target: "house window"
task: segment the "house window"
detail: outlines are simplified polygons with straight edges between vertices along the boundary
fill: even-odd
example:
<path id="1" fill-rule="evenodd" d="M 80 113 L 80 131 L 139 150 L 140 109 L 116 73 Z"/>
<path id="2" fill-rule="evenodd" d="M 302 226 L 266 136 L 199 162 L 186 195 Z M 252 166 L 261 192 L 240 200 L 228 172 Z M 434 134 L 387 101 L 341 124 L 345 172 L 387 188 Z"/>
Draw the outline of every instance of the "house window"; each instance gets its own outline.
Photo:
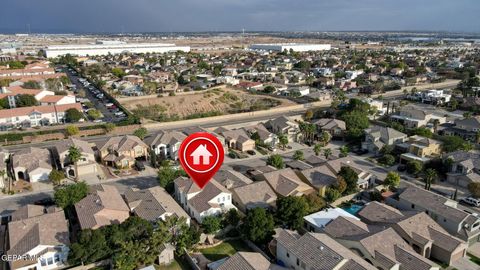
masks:
<path id="1" fill-rule="evenodd" d="M 54 259 L 55 262 L 59 262 L 60 260 L 60 255 L 59 254 L 55 254 Z"/>
<path id="2" fill-rule="evenodd" d="M 41 266 L 46 266 L 46 260 L 42 259 L 41 262 Z"/>
<path id="3" fill-rule="evenodd" d="M 413 203 L 411 206 L 412 209 L 415 209 L 415 205 Z"/>
<path id="4" fill-rule="evenodd" d="M 47 264 L 49 265 L 53 264 L 53 258 L 51 257 L 46 260 L 48 260 Z"/>
<path id="5" fill-rule="evenodd" d="M 296 263 L 298 267 L 300 264 L 300 262 L 298 258 L 297 257 Z"/>
<path id="6" fill-rule="evenodd" d="M 290 256 L 288 252 L 287 251 L 287 254 L 286 254 L 289 259 Z"/>
<path id="7" fill-rule="evenodd" d="M 221 201 L 221 198 L 217 198 L 217 200 L 220 204 Z"/>

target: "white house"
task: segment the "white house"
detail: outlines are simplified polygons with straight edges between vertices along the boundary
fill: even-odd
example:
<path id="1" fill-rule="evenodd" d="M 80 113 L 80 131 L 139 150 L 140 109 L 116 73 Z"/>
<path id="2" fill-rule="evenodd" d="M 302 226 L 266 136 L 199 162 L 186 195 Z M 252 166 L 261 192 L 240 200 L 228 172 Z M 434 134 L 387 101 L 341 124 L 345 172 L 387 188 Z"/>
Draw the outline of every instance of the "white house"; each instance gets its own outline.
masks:
<path id="1" fill-rule="evenodd" d="M 25 107 L 0 110 L 0 130 L 8 130 L 17 127 L 22 127 L 26 128 L 30 127 L 43 126 L 65 122 L 65 112 L 69 109 L 76 109 L 80 111 L 82 110 L 81 104 L 77 103 L 72 104 Z"/>
<path id="2" fill-rule="evenodd" d="M 155 154 L 169 159 L 176 160 L 178 159 L 178 151 L 181 144 L 186 137 L 186 135 L 180 132 L 176 131 L 163 131 L 153 135 L 149 136 L 145 138 L 145 142 Z"/>
<path id="3" fill-rule="evenodd" d="M 318 233 L 323 232 L 323 228 L 329 223 L 333 220 L 341 216 L 348 217 L 353 219 L 360 220 L 360 219 L 346 211 L 341 208 L 326 208 L 326 209 L 309 215 L 304 217 L 304 225 L 306 230 L 310 232 L 314 232 Z"/>
<path id="4" fill-rule="evenodd" d="M 46 210 L 43 206 L 29 205 L 25 205 L 12 214 L 12 221 L 8 223 L 8 236 L 9 248 L 6 253 L 6 255 L 16 259 L 9 260 L 10 269 L 24 270 L 33 269 L 42 270 L 61 269 L 66 266 L 69 250 L 68 245 L 70 244 L 69 237 L 69 228 L 68 223 L 62 210 L 47 208 Z M 33 259 L 27 259 L 28 256 Z"/>
<path id="5" fill-rule="evenodd" d="M 179 203 L 191 217 L 201 223 L 204 217 L 214 215 L 218 215 L 227 211 L 232 208 L 237 209 L 232 203 L 232 193 L 216 181 L 210 181 L 202 190 L 190 179 L 186 177 L 179 177 L 174 182 L 175 193 L 174 196 Z"/>

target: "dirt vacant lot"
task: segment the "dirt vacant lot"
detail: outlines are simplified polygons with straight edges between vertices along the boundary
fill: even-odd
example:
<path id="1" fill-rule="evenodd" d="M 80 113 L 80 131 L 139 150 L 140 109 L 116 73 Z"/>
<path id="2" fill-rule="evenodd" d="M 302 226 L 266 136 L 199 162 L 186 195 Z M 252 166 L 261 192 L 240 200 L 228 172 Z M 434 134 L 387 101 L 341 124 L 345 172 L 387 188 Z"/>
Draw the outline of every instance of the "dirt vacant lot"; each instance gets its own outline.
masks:
<path id="1" fill-rule="evenodd" d="M 244 91 L 226 87 L 222 87 L 196 93 L 183 93 L 173 96 L 149 98 L 126 101 L 119 100 L 126 108 L 136 115 L 142 118 L 158 121 L 167 121 L 196 118 L 242 112 L 263 110 L 275 107 L 294 105 L 295 103 L 285 99 L 250 94 Z"/>

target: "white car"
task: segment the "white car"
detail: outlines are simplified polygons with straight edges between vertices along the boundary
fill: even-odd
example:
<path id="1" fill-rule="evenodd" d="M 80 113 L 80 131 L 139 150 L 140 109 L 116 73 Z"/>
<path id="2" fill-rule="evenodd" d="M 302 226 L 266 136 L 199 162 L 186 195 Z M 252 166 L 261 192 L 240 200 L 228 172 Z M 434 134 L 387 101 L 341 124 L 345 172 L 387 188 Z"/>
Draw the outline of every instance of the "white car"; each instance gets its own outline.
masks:
<path id="1" fill-rule="evenodd" d="M 467 198 L 463 198 L 459 201 L 469 205 L 473 206 L 478 207 L 480 206 L 480 200 L 470 197 L 465 197 Z"/>

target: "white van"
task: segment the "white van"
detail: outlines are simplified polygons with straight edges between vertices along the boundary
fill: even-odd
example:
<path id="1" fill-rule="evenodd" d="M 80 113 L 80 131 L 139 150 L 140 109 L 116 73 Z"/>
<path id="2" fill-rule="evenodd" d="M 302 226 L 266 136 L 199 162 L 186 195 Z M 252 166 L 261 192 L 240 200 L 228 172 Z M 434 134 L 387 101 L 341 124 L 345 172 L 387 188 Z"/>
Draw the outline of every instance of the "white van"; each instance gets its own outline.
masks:
<path id="1" fill-rule="evenodd" d="M 480 200 L 470 197 L 466 197 L 468 198 L 463 198 L 459 201 L 465 203 L 472 206 L 479 207 L 480 205 Z"/>

